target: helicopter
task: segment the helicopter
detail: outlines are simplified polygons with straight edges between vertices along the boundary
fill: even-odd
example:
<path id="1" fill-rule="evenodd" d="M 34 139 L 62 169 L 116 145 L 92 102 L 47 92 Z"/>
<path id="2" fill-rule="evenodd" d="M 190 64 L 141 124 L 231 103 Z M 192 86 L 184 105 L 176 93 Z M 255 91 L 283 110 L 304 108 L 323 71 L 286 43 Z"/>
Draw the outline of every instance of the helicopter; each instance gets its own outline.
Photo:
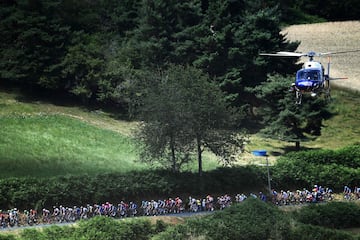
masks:
<path id="1" fill-rule="evenodd" d="M 300 70 L 296 71 L 295 82 L 290 86 L 290 91 L 295 93 L 296 100 L 295 103 L 300 105 L 302 101 L 303 94 L 309 93 L 313 97 L 320 96 L 318 95 L 324 94 L 325 99 L 331 99 L 330 92 L 330 80 L 348 79 L 346 78 L 330 78 L 330 56 L 335 54 L 339 54 L 351 52 L 356 52 L 360 50 L 351 50 L 349 51 L 328 52 L 322 53 L 317 53 L 313 51 L 310 51 L 306 53 L 296 52 L 290 52 L 282 51 L 274 53 L 260 53 L 261 56 L 280 57 L 308 57 L 309 61 L 305 62 Z M 314 57 L 321 57 L 323 56 L 328 56 L 327 72 L 325 74 L 325 69 L 323 65 L 318 61 L 314 61 Z"/>

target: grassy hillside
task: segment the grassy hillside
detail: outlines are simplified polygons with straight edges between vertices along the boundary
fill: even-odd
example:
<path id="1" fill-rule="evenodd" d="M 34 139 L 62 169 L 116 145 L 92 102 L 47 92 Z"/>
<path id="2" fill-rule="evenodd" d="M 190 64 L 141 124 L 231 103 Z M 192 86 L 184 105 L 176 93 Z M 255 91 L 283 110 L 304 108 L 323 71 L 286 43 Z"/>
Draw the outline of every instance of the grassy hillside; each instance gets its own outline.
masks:
<path id="1" fill-rule="evenodd" d="M 45 176 L 116 171 L 125 171 L 143 168 L 142 164 L 136 162 L 136 150 L 131 140 L 127 135 L 134 124 L 114 120 L 101 113 L 89 112 L 76 107 L 64 107 L 38 101 L 22 101 L 18 99 L 23 96 L 13 92 L 1 91 L 0 96 L 0 168 L 2 172 L 1 177 L 30 175 L 35 176 Z"/>
<path id="2" fill-rule="evenodd" d="M 90 111 L 77 107 L 58 106 L 50 103 L 36 100 L 24 100 L 22 95 L 12 91 L 0 91 L 0 161 L 1 177 L 20 176 L 46 176 L 107 172 L 122 172 L 142 169 L 149 167 L 139 162 L 135 144 L 130 136 L 132 129 L 136 127 L 136 123 L 112 119 L 108 114 L 101 111 Z M 214 157 L 206 156 L 204 169 L 214 169 L 218 164 Z M 188 168 L 195 169 L 195 164 Z"/>
<path id="3" fill-rule="evenodd" d="M 122 172 L 131 170 L 142 169 L 148 167 L 138 161 L 136 148 L 130 137 L 131 130 L 136 127 L 136 123 L 117 120 L 100 111 L 90 111 L 77 107 L 60 106 L 36 100 L 29 101 L 20 100 L 22 96 L 14 92 L 0 91 L 0 167 L 2 177 L 17 176 L 46 176 L 103 172 Z M 325 122 L 322 134 L 315 142 L 301 143 L 304 148 L 326 148 L 331 149 L 340 148 L 351 144 L 360 142 L 360 115 L 359 94 L 340 90 L 334 90 L 333 95 L 332 110 L 334 114 L 333 118 Z M 253 157 L 251 151 L 255 149 L 267 149 L 272 155 L 269 161 L 275 161 L 276 154 L 281 154 L 294 144 L 269 139 L 265 139 L 255 136 L 251 136 L 251 142 L 247 147 L 248 152 L 239 158 L 239 164 L 264 163 L 264 159 Z M 218 166 L 216 158 L 210 154 L 205 154 L 204 170 L 214 169 Z M 196 162 L 187 168 L 196 170 Z"/>

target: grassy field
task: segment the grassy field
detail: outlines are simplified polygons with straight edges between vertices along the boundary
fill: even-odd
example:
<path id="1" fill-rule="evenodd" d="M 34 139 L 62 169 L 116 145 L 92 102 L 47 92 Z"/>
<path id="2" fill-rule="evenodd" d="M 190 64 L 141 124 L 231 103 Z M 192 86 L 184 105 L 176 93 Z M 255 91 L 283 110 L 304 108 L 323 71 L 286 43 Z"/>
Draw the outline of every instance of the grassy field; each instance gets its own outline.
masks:
<path id="1" fill-rule="evenodd" d="M 0 146 L 1 166 L 2 176 L 21 176 L 25 175 L 44 176 L 49 176 L 61 174 L 72 174 L 117 171 L 125 171 L 142 168 L 145 166 L 135 162 L 136 156 L 136 150 L 130 138 L 113 131 L 105 130 L 88 124 L 73 118 L 60 115 L 43 114 L 29 115 L 13 115 L 0 118 L 1 134 Z"/>
<path id="2" fill-rule="evenodd" d="M 77 107 L 58 106 L 50 103 L 36 100 L 28 101 L 23 101 L 21 95 L 13 91 L 0 91 L 0 163 L 1 177 L 22 176 L 40 176 L 44 177 L 71 174 L 88 174 L 104 172 L 122 172 L 143 169 L 148 167 L 139 161 L 135 144 L 130 136 L 132 131 L 136 127 L 136 123 L 113 119 L 107 114 L 101 111 L 90 111 Z M 206 155 L 204 170 L 217 168 L 217 161 L 212 155 Z M 195 170 L 196 163 L 187 167 Z"/>
<path id="3" fill-rule="evenodd" d="M 100 111 L 90 111 L 77 107 L 58 106 L 47 102 L 37 101 L 21 101 L 19 96 L 16 92 L 0 91 L 0 161 L 1 177 L 20 176 L 40 176 L 44 177 L 58 175 L 106 172 L 120 172 L 143 169 L 149 167 L 139 162 L 135 145 L 130 137 L 132 129 L 136 128 L 136 123 L 113 119 L 105 113 Z M 322 134 L 316 141 L 302 143 L 303 148 L 324 148 L 331 149 L 340 148 L 351 144 L 360 142 L 360 115 L 359 94 L 342 90 L 334 90 L 333 95 L 332 110 L 335 116 L 324 123 Z M 269 151 L 271 164 L 275 161 L 278 154 L 282 154 L 294 144 L 257 137 L 255 134 L 246 148 L 247 152 L 239 158 L 238 164 L 265 164 L 265 159 L 252 156 L 251 151 L 257 149 L 265 149 Z M 205 153 L 204 170 L 210 170 L 219 166 L 215 157 L 209 153 Z M 196 161 L 185 169 L 196 170 Z"/>

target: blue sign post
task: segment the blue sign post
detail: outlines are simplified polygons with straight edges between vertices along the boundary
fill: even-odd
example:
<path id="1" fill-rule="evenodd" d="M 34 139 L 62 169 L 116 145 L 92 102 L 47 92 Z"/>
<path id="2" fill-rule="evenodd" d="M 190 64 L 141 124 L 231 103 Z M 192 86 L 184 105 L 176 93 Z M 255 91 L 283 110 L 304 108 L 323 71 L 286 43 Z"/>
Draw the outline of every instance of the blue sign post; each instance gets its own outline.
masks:
<path id="1" fill-rule="evenodd" d="M 270 174 L 268 158 L 267 151 L 265 150 L 255 150 L 251 152 L 254 154 L 252 155 L 257 156 L 265 156 L 266 158 L 267 173 L 268 185 L 268 189 L 270 194 L 272 193 L 271 188 L 271 183 Z"/>

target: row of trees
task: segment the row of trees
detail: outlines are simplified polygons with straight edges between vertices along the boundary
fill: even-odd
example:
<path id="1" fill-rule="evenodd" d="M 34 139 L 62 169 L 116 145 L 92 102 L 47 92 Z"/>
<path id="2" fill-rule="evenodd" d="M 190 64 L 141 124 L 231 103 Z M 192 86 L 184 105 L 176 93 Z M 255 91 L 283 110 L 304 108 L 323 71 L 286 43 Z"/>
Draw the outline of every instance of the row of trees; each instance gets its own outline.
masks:
<path id="1" fill-rule="evenodd" d="M 0 3 L 0 30 L 4 36 L 0 44 L 0 77 L 3 82 L 24 86 L 31 89 L 37 88 L 71 93 L 87 104 L 108 104 L 117 106 L 117 112 L 126 111 L 129 115 L 144 121 L 138 135 L 145 155 L 160 162 L 164 160 L 176 172 L 183 163 L 189 161 L 193 154 L 197 156 L 200 175 L 202 171 L 202 154 L 205 147 L 220 156 L 227 163 L 231 162 L 235 154 L 242 150 L 246 136 L 238 129 L 264 127 L 263 133 L 271 137 L 299 143 L 307 138 L 305 133 L 319 135 L 322 120 L 326 117 L 325 102 L 320 99 L 309 101 L 300 108 L 293 105 L 293 96 L 286 92 L 291 80 L 285 75 L 296 71 L 295 59 L 276 60 L 272 61 L 259 56 L 259 52 L 286 51 L 295 51 L 299 43 L 291 43 L 280 33 L 281 15 L 284 4 L 276 5 L 260 0 L 225 1 L 219 0 L 188 0 L 179 2 L 174 0 L 111 1 L 39 0 L 7 0 Z M 267 73 L 282 73 L 268 78 Z"/>

